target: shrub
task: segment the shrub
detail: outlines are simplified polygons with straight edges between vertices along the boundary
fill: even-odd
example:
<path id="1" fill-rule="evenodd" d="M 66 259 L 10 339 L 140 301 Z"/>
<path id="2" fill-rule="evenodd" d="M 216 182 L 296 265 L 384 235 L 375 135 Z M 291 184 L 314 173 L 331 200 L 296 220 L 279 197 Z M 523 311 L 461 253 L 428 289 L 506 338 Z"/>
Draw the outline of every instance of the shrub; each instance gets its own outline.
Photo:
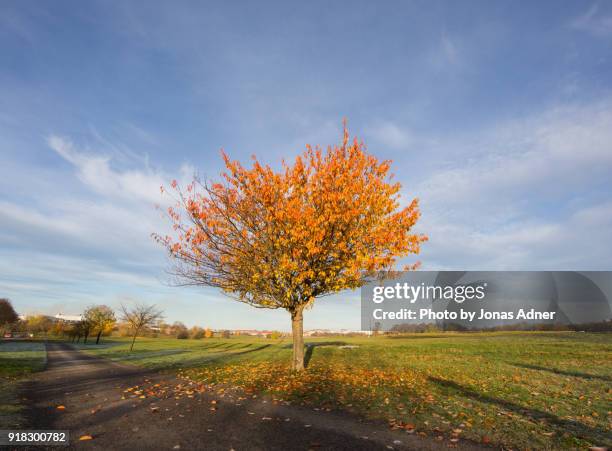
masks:
<path id="1" fill-rule="evenodd" d="M 192 330 L 191 337 L 193 339 L 202 339 L 204 336 L 204 330 L 199 328 L 196 330 Z"/>
<path id="2" fill-rule="evenodd" d="M 186 330 L 182 330 L 180 331 L 179 331 L 176 337 L 178 339 L 185 339 L 189 338 L 189 335 L 187 331 Z"/>

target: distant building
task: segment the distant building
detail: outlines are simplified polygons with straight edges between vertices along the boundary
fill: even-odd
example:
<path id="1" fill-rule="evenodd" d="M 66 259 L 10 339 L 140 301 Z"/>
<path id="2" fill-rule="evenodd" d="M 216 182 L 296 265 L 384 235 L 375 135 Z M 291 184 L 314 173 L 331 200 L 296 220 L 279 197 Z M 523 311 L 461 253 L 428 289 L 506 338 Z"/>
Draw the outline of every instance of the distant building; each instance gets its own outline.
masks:
<path id="1" fill-rule="evenodd" d="M 82 315 L 68 315 L 61 313 L 59 313 L 53 316 L 49 315 L 42 315 L 53 322 L 57 322 L 61 321 L 66 322 L 78 322 L 82 320 Z M 18 316 L 20 320 L 24 321 L 30 316 L 35 316 L 31 314 L 19 314 Z"/>
<path id="2" fill-rule="evenodd" d="M 372 335 L 372 331 L 367 331 L 344 329 L 311 329 L 313 330 L 308 330 L 304 332 L 304 336 L 310 337 L 319 336 L 342 335 Z"/>
<path id="3" fill-rule="evenodd" d="M 231 334 L 235 336 L 243 336 L 262 337 L 266 338 L 274 334 L 285 335 L 284 333 L 273 330 L 256 330 L 250 329 L 246 330 L 242 329 L 238 329 L 236 330 L 231 330 Z M 218 331 L 221 332 L 223 331 Z"/>
<path id="4" fill-rule="evenodd" d="M 265 333 L 263 332 L 258 330 L 254 330 L 250 329 L 252 330 L 234 330 L 233 329 L 232 334 L 238 336 L 261 336 Z"/>
<path id="5" fill-rule="evenodd" d="M 67 315 L 62 313 L 58 313 L 52 318 L 59 321 L 68 322 L 78 322 L 82 320 L 82 315 Z"/>

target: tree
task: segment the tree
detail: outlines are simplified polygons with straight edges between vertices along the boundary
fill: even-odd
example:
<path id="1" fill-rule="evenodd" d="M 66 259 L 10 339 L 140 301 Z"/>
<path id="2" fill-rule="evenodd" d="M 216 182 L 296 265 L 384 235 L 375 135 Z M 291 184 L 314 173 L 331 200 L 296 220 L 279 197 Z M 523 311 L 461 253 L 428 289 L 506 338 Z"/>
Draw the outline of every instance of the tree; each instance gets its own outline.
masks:
<path id="1" fill-rule="evenodd" d="M 89 306 L 83 314 L 84 320 L 89 324 L 92 331 L 95 332 L 97 331 L 96 344 L 99 344 L 102 333 L 110 332 L 116 323 L 116 319 L 114 311 L 109 307 L 105 305 Z"/>
<path id="2" fill-rule="evenodd" d="M 316 298 L 347 289 L 357 289 L 381 271 L 393 270 L 397 259 L 418 251 L 427 237 L 410 232 L 420 216 L 417 199 L 400 208 L 400 184 L 391 182 L 390 161 L 379 161 L 365 151 L 365 145 L 355 139 L 350 143 L 346 127 L 342 143 L 324 150 L 308 146 L 292 165 L 283 162 L 280 172 L 255 160 L 250 169 L 222 154 L 226 168 L 221 182 L 211 183 L 202 182 L 196 178 L 183 189 L 175 180 L 171 184 L 174 203 L 167 211 L 173 226 L 173 236 L 153 235 L 168 251 L 175 264 L 172 271 L 180 284 L 218 287 L 234 299 L 259 308 L 285 308 L 291 316 L 293 343 L 292 369 L 304 369 L 303 312 Z"/>
<path id="3" fill-rule="evenodd" d="M 52 334 L 58 337 L 60 336 L 64 336 L 67 332 L 68 328 L 65 322 L 60 320 L 55 322 L 52 327 Z"/>
<path id="4" fill-rule="evenodd" d="M 137 336 L 139 332 L 154 325 L 163 318 L 163 313 L 153 305 L 148 306 L 143 304 L 136 304 L 131 308 L 121 304 L 121 313 L 122 311 L 121 319 L 129 325 L 133 335 L 133 339 L 130 348 L 130 352 L 132 351 Z"/>
<path id="5" fill-rule="evenodd" d="M 159 334 L 164 335 L 172 335 L 172 326 L 160 320 L 160 321 L 157 322 L 156 326 L 159 332 Z"/>
<path id="6" fill-rule="evenodd" d="M 5 326 L 9 326 L 15 323 L 19 320 L 19 316 L 15 311 L 9 299 L 3 298 L 0 301 L 0 328 L 4 328 Z"/>
<path id="7" fill-rule="evenodd" d="M 87 319 L 83 318 L 79 323 L 79 325 L 81 329 L 83 337 L 83 343 L 86 344 L 90 333 L 91 331 L 91 324 Z M 80 340 L 80 335 L 79 338 Z"/>
<path id="8" fill-rule="evenodd" d="M 184 323 L 183 323 L 179 321 L 175 321 L 172 325 L 170 329 L 171 333 L 171 335 L 173 335 L 177 338 L 188 338 L 189 335 L 188 330 Z"/>
<path id="9" fill-rule="evenodd" d="M 204 338 L 204 336 L 205 330 L 198 326 L 193 326 L 190 330 L 189 334 L 191 339 L 200 339 Z"/>
<path id="10" fill-rule="evenodd" d="M 28 332 L 33 334 L 42 333 L 46 335 L 49 330 L 53 327 L 53 323 L 51 319 L 44 315 L 38 315 L 26 316 L 25 325 L 26 329 Z"/>
<path id="11" fill-rule="evenodd" d="M 84 336 L 89 333 L 90 325 L 85 321 L 82 320 L 77 322 L 73 322 L 68 325 L 68 334 L 72 341 L 79 343 L 82 336 Z"/>

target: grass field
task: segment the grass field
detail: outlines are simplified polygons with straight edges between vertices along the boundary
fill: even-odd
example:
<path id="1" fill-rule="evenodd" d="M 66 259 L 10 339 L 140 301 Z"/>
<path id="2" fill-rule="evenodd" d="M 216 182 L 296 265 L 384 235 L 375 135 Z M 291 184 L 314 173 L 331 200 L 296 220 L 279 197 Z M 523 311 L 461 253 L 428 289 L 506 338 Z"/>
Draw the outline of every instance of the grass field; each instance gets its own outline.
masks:
<path id="1" fill-rule="evenodd" d="M 44 368 L 46 354 L 43 343 L 37 342 L 6 342 L 0 341 L 0 429 L 12 428 L 20 426 L 23 420 L 20 414 L 22 408 L 18 401 L 17 387 L 19 382 L 33 372 L 41 370 Z"/>
<path id="2" fill-rule="evenodd" d="M 421 334 L 399 338 L 385 337 L 365 338 L 320 338 L 307 340 L 307 373 L 296 377 L 287 369 L 292 346 L 289 341 L 245 338 L 190 340 L 162 339 L 138 339 L 134 352 L 129 354 L 129 340 L 109 339 L 102 345 L 78 345 L 88 352 L 114 360 L 159 369 L 179 369 L 182 376 L 207 383 L 237 386 L 249 394 L 266 394 L 274 399 L 316 407 L 347 410 L 373 418 L 386 419 L 393 428 L 403 428 L 412 433 L 437 437 L 460 437 L 486 443 L 523 448 L 543 448 L 611 446 L 610 432 L 612 391 L 612 335 L 564 332 L 554 333 L 532 333 Z"/>

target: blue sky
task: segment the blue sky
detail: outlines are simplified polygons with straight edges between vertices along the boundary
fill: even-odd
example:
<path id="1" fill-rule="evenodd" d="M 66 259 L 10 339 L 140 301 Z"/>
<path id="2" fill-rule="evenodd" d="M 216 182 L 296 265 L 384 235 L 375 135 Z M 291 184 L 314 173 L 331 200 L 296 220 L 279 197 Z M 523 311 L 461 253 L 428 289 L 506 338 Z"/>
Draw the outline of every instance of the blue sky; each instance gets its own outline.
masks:
<path id="1" fill-rule="evenodd" d="M 194 173 L 213 178 L 220 172 L 219 148 L 224 148 L 234 159 L 247 160 L 252 153 L 273 165 L 302 151 L 306 143 L 327 145 L 339 141 L 342 117 L 348 118 L 350 131 L 365 141 L 371 153 L 394 160 L 393 169 L 406 197 L 420 197 L 423 216 L 418 228 L 431 236 L 420 257 L 424 269 L 612 270 L 612 44 L 612 3 L 602 1 L 468 2 L 180 2 L 78 1 L 38 2 L 21 0 L 0 2 L 0 296 L 9 296 L 20 312 L 75 313 L 92 302 L 116 306 L 136 300 L 159 304 L 169 320 L 221 328 L 288 328 L 287 313 L 256 310 L 229 300 L 214 290 L 169 287 L 164 272 L 168 265 L 164 253 L 148 236 L 167 227 L 153 206 L 158 201 L 159 185 Z M 359 327 L 359 301 L 356 292 L 320 300 L 306 316 L 305 327 Z"/>

